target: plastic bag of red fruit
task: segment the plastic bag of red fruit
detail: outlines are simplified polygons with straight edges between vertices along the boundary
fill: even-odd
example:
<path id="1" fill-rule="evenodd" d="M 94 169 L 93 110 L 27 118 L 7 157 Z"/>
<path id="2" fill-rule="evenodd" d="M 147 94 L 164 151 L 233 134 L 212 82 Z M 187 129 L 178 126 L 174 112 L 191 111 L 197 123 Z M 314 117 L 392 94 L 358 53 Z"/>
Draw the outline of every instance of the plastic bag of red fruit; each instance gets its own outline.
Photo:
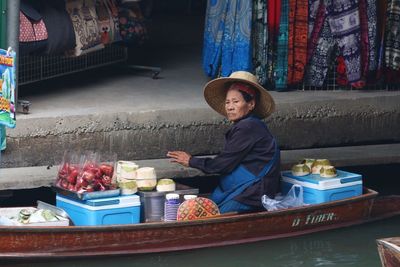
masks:
<path id="1" fill-rule="evenodd" d="M 111 190 L 117 189 L 117 185 L 114 173 L 116 161 L 116 154 L 107 155 L 89 151 L 85 152 L 82 154 L 71 151 L 66 151 L 59 169 L 55 185 L 60 188 L 81 194 L 82 193 L 86 193 Z"/>

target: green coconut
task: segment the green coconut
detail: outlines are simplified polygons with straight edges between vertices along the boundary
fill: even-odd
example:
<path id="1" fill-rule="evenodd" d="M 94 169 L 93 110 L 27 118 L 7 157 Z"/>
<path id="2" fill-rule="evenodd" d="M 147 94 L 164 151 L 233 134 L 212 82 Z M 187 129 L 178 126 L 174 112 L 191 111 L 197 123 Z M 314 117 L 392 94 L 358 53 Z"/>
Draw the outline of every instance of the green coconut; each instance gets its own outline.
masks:
<path id="1" fill-rule="evenodd" d="M 121 189 L 133 189 L 137 188 L 137 184 L 135 180 L 130 180 L 132 181 L 127 181 L 121 182 L 118 184 Z"/>
<path id="2" fill-rule="evenodd" d="M 296 176 L 304 176 L 310 174 L 310 168 L 305 164 L 297 164 L 293 166 L 291 170 L 293 175 Z"/>
<path id="3" fill-rule="evenodd" d="M 313 174 L 320 174 L 320 170 L 322 166 L 330 166 L 332 165 L 328 159 L 316 159 L 314 163 L 312 165 L 311 170 Z"/>
<path id="4" fill-rule="evenodd" d="M 337 172 L 334 166 L 322 166 L 320 170 L 320 173 L 321 177 L 332 178 L 330 177 L 335 177 L 337 176 Z"/>

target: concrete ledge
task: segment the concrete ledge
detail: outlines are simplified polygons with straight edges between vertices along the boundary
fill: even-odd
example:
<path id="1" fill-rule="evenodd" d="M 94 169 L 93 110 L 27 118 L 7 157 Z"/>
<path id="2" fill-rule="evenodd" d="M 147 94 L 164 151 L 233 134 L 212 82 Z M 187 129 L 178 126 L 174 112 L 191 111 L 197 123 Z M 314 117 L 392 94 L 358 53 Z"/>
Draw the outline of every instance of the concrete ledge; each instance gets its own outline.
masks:
<path id="1" fill-rule="evenodd" d="M 5 168 L 38 166 L 56 164 L 61 161 L 63 153 L 66 149 L 79 150 L 92 150 L 102 152 L 116 152 L 119 158 L 138 160 L 163 158 L 168 150 L 185 150 L 195 155 L 204 155 L 217 154 L 223 145 L 223 134 L 229 126 L 227 121 L 207 107 L 194 107 L 171 108 L 139 111 L 103 113 L 42 117 L 20 117 L 17 128 L 7 132 L 7 149 L 3 155 L 0 166 Z M 339 94 L 332 92 L 324 95 L 320 92 L 294 92 L 284 95 L 276 94 L 277 110 L 267 121 L 272 133 L 277 137 L 281 149 L 290 150 L 322 147 L 353 146 L 357 145 L 395 143 L 400 142 L 400 92 L 391 92 L 364 94 L 347 93 Z"/>
<path id="2" fill-rule="evenodd" d="M 400 143 L 396 144 L 359 146 L 308 149 L 292 150 L 284 150 L 281 155 L 282 159 L 282 169 L 288 169 L 302 158 L 329 158 L 336 167 L 351 166 L 384 165 L 382 164 L 400 164 Z M 57 172 L 57 166 L 40 166 L 36 167 L 4 168 L 0 170 L 0 187 L 2 190 L 25 189 L 50 186 L 54 182 Z M 152 160 L 137 160 L 138 166 L 150 166 L 155 167 L 159 178 L 164 177 L 171 177 L 180 178 L 200 176 L 205 176 L 202 172 L 196 169 L 190 168 L 185 168 L 177 164 L 170 163 L 169 159 L 156 159 Z"/>

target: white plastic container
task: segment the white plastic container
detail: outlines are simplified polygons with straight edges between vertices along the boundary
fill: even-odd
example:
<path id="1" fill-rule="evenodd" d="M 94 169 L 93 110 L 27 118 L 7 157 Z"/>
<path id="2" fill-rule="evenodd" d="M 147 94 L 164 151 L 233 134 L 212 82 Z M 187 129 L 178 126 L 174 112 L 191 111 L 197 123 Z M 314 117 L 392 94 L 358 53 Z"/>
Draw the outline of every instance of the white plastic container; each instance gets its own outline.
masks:
<path id="1" fill-rule="evenodd" d="M 118 161 L 117 164 L 117 180 L 119 181 L 125 179 L 131 180 L 136 179 L 136 172 L 139 167 L 137 164 L 131 161 Z"/>
<path id="2" fill-rule="evenodd" d="M 150 167 L 143 167 L 136 170 L 136 183 L 137 181 L 138 190 L 143 191 L 150 191 L 154 189 L 156 187 L 157 183 L 157 178 L 156 173 L 154 168 Z"/>

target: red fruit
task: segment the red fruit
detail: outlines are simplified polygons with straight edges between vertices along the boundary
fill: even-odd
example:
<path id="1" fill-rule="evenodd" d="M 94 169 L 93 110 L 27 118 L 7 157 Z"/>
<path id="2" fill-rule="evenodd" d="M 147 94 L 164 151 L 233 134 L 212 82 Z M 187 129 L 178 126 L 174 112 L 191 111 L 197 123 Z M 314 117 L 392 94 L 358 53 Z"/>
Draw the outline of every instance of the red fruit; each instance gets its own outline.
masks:
<path id="1" fill-rule="evenodd" d="M 73 170 L 69 175 L 67 179 L 69 183 L 71 183 L 75 185 L 76 183 L 77 177 L 79 173 L 78 174 L 78 170 Z"/>
<path id="2" fill-rule="evenodd" d="M 103 164 L 100 165 L 100 168 L 101 170 L 104 175 L 112 177 L 114 170 L 113 166 L 108 164 L 103 163 Z"/>
<path id="3" fill-rule="evenodd" d="M 95 178 L 95 174 L 92 172 L 88 171 L 84 171 L 82 174 L 82 176 L 81 176 L 83 180 L 87 181 L 88 183 L 92 182 Z"/>
<path id="4" fill-rule="evenodd" d="M 101 179 L 101 178 L 103 174 L 100 168 L 95 168 L 88 170 L 90 171 L 95 175 L 95 179 Z"/>
<path id="5" fill-rule="evenodd" d="M 83 169 L 84 169 L 84 171 L 93 169 L 98 168 L 98 165 L 94 162 L 86 162 Z"/>
<path id="6" fill-rule="evenodd" d="M 58 174 L 58 178 L 61 179 L 66 179 L 68 176 L 68 172 L 62 168 L 62 169 L 59 170 Z"/>
<path id="7" fill-rule="evenodd" d="M 68 189 L 68 186 L 69 184 L 67 180 L 63 179 L 63 181 L 62 179 L 60 184 L 62 188 Z"/>
<path id="8" fill-rule="evenodd" d="M 107 186 L 111 185 L 112 179 L 110 176 L 105 175 L 101 178 L 103 179 L 101 180 L 103 185 Z"/>
<path id="9" fill-rule="evenodd" d="M 70 173 L 76 170 L 77 171 L 79 171 L 79 166 L 77 165 L 70 165 L 68 171 L 69 169 L 69 173 Z"/>
<path id="10" fill-rule="evenodd" d="M 75 185 L 71 183 L 68 185 L 68 190 L 73 191 L 75 191 Z"/>
<path id="11" fill-rule="evenodd" d="M 94 190 L 93 186 L 91 185 L 87 185 L 89 186 L 85 187 L 85 191 L 88 192 L 93 192 Z"/>

